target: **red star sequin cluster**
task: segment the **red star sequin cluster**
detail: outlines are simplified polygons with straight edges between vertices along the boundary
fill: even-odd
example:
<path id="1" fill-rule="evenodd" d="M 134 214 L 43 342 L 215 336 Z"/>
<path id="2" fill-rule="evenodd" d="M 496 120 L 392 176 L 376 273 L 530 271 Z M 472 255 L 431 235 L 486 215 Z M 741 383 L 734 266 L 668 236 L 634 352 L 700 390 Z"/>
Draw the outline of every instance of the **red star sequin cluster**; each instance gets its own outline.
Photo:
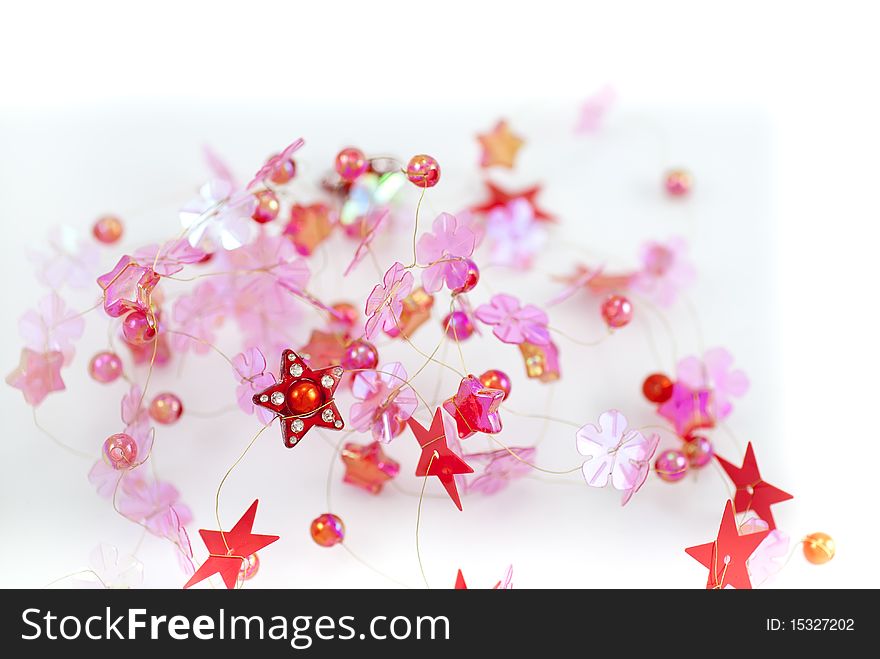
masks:
<path id="1" fill-rule="evenodd" d="M 460 457 L 448 447 L 443 418 L 441 408 L 436 408 L 430 428 L 426 429 L 413 419 L 409 418 L 408 423 L 422 450 L 416 470 L 415 475 L 421 477 L 430 476 L 437 476 L 458 509 L 462 510 L 461 502 L 455 481 L 455 474 L 473 473 L 473 469 Z"/>
<path id="2" fill-rule="evenodd" d="M 716 458 L 733 483 L 736 488 L 736 493 L 733 501 L 736 513 L 741 513 L 752 510 L 764 521 L 769 525 L 769 530 L 774 530 L 776 526 L 770 505 L 792 499 L 792 495 L 776 487 L 765 482 L 761 477 L 752 445 L 750 442 L 747 447 L 742 466 L 738 467 L 717 455 Z"/>
<path id="3" fill-rule="evenodd" d="M 336 430 L 340 430 L 345 426 L 334 400 L 335 391 L 344 373 L 343 367 L 337 365 L 319 369 L 312 369 L 302 357 L 289 348 L 282 353 L 281 362 L 280 381 L 253 396 L 253 403 L 272 411 L 280 418 L 284 443 L 289 448 L 295 446 L 313 426 Z"/>

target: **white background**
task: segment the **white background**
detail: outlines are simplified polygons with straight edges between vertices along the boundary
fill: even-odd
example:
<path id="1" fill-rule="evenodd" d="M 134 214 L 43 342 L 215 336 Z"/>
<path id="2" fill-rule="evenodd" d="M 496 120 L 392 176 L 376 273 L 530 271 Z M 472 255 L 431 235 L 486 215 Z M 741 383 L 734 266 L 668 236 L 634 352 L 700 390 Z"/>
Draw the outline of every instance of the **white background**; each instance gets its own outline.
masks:
<path id="1" fill-rule="evenodd" d="M 3 364 L 15 364 L 18 346 L 13 321 L 38 292 L 17 270 L 26 267 L 21 249 L 59 221 L 83 226 L 107 205 L 143 217 L 131 236 L 149 240 L 187 192 L 199 174 L 197 147 L 207 140 L 235 159 L 240 173 L 296 134 L 306 134 L 316 159 L 331 157 L 337 141 L 436 152 L 441 161 L 467 165 L 476 154 L 470 135 L 504 113 L 528 132 L 610 80 L 620 91 L 623 109 L 584 164 L 585 170 L 622 188 L 584 184 L 583 198 L 548 190 L 547 206 L 588 209 L 601 217 L 623 207 L 644 236 L 653 221 L 696 238 L 693 248 L 705 279 L 694 293 L 708 344 L 726 344 L 752 376 L 754 388 L 732 417 L 738 435 L 754 439 L 766 477 L 794 493 L 796 500 L 779 506 L 778 522 L 795 536 L 821 529 L 836 536 L 840 555 L 821 569 L 794 558 L 776 583 L 787 587 L 878 585 L 867 559 L 876 544 L 874 404 L 877 359 L 874 272 L 878 136 L 874 65 L 878 60 L 870 3 L 738 3 L 733 11 L 702 3 L 578 3 L 453 3 L 337 3 L 322 9 L 260 2 L 154 4 L 140 12 L 110 4 L 4 9 L 0 38 L 3 111 L 0 151 L 6 319 L 3 328 Z M 712 473 L 704 480 L 667 487 L 654 482 L 621 512 L 612 494 L 534 482 L 493 499 L 467 501 L 463 518 L 444 501 L 426 501 L 422 533 L 423 558 L 431 586 L 447 585 L 460 565 L 474 586 L 494 582 L 512 561 L 518 586 L 700 586 L 705 573 L 680 550 L 713 537 L 723 490 Z M 100 539 L 130 548 L 138 537 L 78 476 L 88 466 L 58 453 L 34 431 L 17 391 L 3 389 L 3 525 L 33 546 L 3 544 L 4 584 L 37 586 L 85 566 L 88 549 Z M 254 586 L 389 585 L 340 552 L 319 550 L 305 536 L 307 522 L 325 506 L 323 491 L 329 448 L 318 440 L 280 456 L 272 437 L 260 443 L 224 491 L 223 520 L 232 522 L 261 484 L 258 529 L 284 536 Z M 414 499 L 392 495 L 389 511 L 337 484 L 333 504 L 348 521 L 352 549 L 411 585 L 420 583 L 413 549 Z M 196 422 L 170 430 L 156 457 L 197 513 L 196 526 L 212 527 L 213 484 L 234 458 L 253 427 L 243 420 L 232 438 L 215 438 Z M 72 430 L 68 441 L 83 447 L 106 434 L 119 397 L 71 374 L 69 395 L 48 400 L 49 427 Z M 632 186 L 649 185 L 656 170 L 679 158 L 708 183 L 693 201 L 693 216 L 673 215 L 648 196 L 622 194 Z M 154 542 L 143 549 L 148 585 L 174 585 L 178 580 L 166 550 Z M 626 227 L 587 222 L 581 236 L 622 257 Z M 544 167 L 551 148 L 574 154 L 557 126 L 542 153 L 536 144 L 523 151 L 524 180 Z M 562 469 L 577 463 L 564 427 L 538 463 Z M 667 138 L 667 149 L 638 143 L 647 115 Z M 596 373 L 608 372 L 616 351 L 606 345 L 597 351 Z M 582 414 L 593 417 L 613 400 L 592 399 Z M 451 180 L 445 194 L 474 194 L 466 182 Z M 615 389 L 640 380 L 639 369 L 630 367 Z M 409 465 L 415 454 L 396 444 L 394 455 Z M 682 331 L 681 344 L 695 351 L 694 336 Z M 210 357 L 187 362 L 190 375 Z M 355 520 L 381 520 L 364 530 Z M 199 408 L 217 409 L 206 396 Z M 204 482 L 185 475 L 204 471 Z"/>

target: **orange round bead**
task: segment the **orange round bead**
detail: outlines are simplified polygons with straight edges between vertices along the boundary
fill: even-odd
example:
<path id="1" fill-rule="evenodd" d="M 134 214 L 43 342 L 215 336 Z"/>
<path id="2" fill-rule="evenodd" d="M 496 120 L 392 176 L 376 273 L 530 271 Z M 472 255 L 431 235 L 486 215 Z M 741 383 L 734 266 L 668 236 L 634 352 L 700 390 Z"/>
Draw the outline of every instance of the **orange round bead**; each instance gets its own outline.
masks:
<path id="1" fill-rule="evenodd" d="M 305 415 L 314 411 L 324 403 L 324 396 L 318 384 L 308 378 L 294 383 L 288 390 L 287 395 L 288 406 L 291 412 L 296 415 Z"/>
<path id="2" fill-rule="evenodd" d="M 316 544 L 325 547 L 331 547 L 343 541 L 345 532 L 344 524 L 338 516 L 329 513 L 325 513 L 314 519 L 311 524 L 310 529 L 310 533 L 313 540 Z"/>
<path id="3" fill-rule="evenodd" d="M 665 402 L 671 398 L 673 391 L 673 383 L 666 375 L 659 373 L 648 375 L 643 384 L 643 393 L 647 400 L 654 403 L 661 403 Z"/>
<path id="4" fill-rule="evenodd" d="M 827 534 L 820 532 L 816 532 L 805 537 L 803 541 L 803 551 L 804 555 L 809 562 L 817 565 L 826 563 L 834 557 L 836 549 L 834 539 Z"/>
<path id="5" fill-rule="evenodd" d="M 179 398 L 174 393 L 160 393 L 152 401 L 148 410 L 150 417 L 157 422 L 166 425 L 175 423 L 180 417 L 183 411 L 183 405 Z"/>
<path id="6" fill-rule="evenodd" d="M 111 215 L 106 215 L 99 218 L 93 226 L 93 235 L 99 241 L 106 244 L 111 244 L 116 242 L 121 238 L 123 231 L 123 225 L 121 221 L 118 217 Z"/>
<path id="7" fill-rule="evenodd" d="M 483 386 L 488 389 L 495 389 L 503 391 L 505 400 L 510 395 L 511 387 L 511 382 L 507 374 L 502 371 L 495 369 L 491 369 L 479 376 L 480 381 Z"/>

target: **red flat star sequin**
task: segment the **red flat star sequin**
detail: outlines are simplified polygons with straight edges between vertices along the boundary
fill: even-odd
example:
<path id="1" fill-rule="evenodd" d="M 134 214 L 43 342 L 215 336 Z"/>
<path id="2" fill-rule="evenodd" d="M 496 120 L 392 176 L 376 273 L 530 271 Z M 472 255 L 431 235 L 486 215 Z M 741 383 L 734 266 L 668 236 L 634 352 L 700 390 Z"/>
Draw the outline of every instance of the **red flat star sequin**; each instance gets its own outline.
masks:
<path id="1" fill-rule="evenodd" d="M 478 432 L 493 434 L 500 432 L 502 428 L 500 416 L 498 409 L 504 397 L 503 390 L 486 388 L 479 379 L 472 375 L 469 375 L 461 381 L 457 394 L 443 403 L 443 407 L 456 421 L 459 437 L 463 439 L 468 438 Z"/>
<path id="2" fill-rule="evenodd" d="M 457 573 L 454 589 L 468 589 L 464 577 L 460 568 Z"/>
<path id="3" fill-rule="evenodd" d="M 458 509 L 463 510 L 455 481 L 455 474 L 473 473 L 473 469 L 448 447 L 441 409 L 437 407 L 430 428 L 426 429 L 411 417 L 408 423 L 422 450 L 415 474 L 417 477 L 437 476 Z"/>
<path id="4" fill-rule="evenodd" d="M 752 444 L 748 443 L 742 467 L 738 467 L 716 455 L 719 462 L 736 487 L 734 502 L 736 512 L 741 513 L 751 509 L 769 525 L 769 531 L 776 528 L 770 507 L 773 504 L 792 499 L 793 496 L 762 480 L 756 461 Z"/>
<path id="5" fill-rule="evenodd" d="M 386 482 L 399 474 L 400 464 L 385 455 L 379 442 L 373 442 L 366 445 L 361 445 L 354 443 L 345 444 L 341 453 L 341 458 L 345 466 L 346 472 L 343 480 L 347 483 L 357 486 L 373 494 L 379 494 Z"/>
<path id="6" fill-rule="evenodd" d="M 199 532 L 209 552 L 209 556 L 184 586 L 185 589 L 215 574 L 220 574 L 227 588 L 231 589 L 235 587 L 242 566 L 249 557 L 280 538 L 275 535 L 252 534 L 252 530 L 259 500 L 255 500 L 234 527 L 228 532 L 200 529 Z"/>
<path id="7" fill-rule="evenodd" d="M 706 589 L 722 589 L 729 586 L 739 589 L 752 589 L 746 562 L 758 546 L 768 534 L 769 530 L 744 535 L 740 535 L 736 524 L 732 502 L 727 501 L 716 541 L 684 549 L 688 554 L 710 570 Z"/>
<path id="8" fill-rule="evenodd" d="M 335 391 L 344 373 L 341 366 L 331 366 L 321 369 L 312 369 L 304 359 L 291 349 L 282 352 L 281 363 L 280 381 L 253 396 L 253 403 L 270 410 L 280 416 L 283 441 L 288 448 L 295 446 L 312 427 L 316 426 L 340 431 L 345 426 L 334 400 Z"/>
<path id="9" fill-rule="evenodd" d="M 512 192 L 508 192 L 492 182 L 487 180 L 485 183 L 489 197 L 486 201 L 479 205 L 471 207 L 471 210 L 478 213 L 487 213 L 497 207 L 506 205 L 510 202 L 517 199 L 523 199 L 531 205 L 535 219 L 539 221 L 554 222 L 556 221 L 555 217 L 538 206 L 536 199 L 541 190 L 541 185 L 535 185 L 520 191 Z"/>

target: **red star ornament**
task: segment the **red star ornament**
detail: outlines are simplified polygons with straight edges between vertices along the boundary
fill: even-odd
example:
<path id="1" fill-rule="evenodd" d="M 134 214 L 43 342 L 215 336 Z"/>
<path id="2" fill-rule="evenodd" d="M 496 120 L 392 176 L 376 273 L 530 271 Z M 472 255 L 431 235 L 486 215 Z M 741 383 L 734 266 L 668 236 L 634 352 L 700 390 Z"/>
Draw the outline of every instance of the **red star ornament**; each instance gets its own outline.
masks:
<path id="1" fill-rule="evenodd" d="M 473 473 L 473 469 L 448 447 L 443 418 L 441 408 L 437 407 L 430 428 L 426 429 L 412 418 L 407 421 L 422 450 L 415 474 L 417 477 L 437 476 L 458 509 L 462 510 L 461 501 L 454 478 L 456 474 Z"/>
<path id="2" fill-rule="evenodd" d="M 486 201 L 479 205 L 471 207 L 472 211 L 479 213 L 487 213 L 496 207 L 503 206 L 516 199 L 524 199 L 531 205 L 535 219 L 539 221 L 552 222 L 556 221 L 555 217 L 538 206 L 536 199 L 541 190 L 541 186 L 537 185 L 515 192 L 508 192 L 487 179 L 485 183 L 489 197 Z"/>
<path id="3" fill-rule="evenodd" d="M 215 574 L 220 574 L 227 588 L 234 589 L 242 566 L 249 557 L 280 538 L 275 535 L 252 534 L 252 530 L 259 500 L 255 500 L 234 527 L 228 532 L 200 529 L 199 532 L 209 552 L 209 556 L 184 586 L 185 589 Z"/>
<path id="4" fill-rule="evenodd" d="M 752 589 L 746 562 L 758 546 L 768 534 L 769 530 L 743 535 L 739 534 L 732 503 L 728 500 L 726 504 L 717 538 L 714 542 L 698 545 L 684 550 L 709 570 L 706 589 L 722 589 L 729 586 L 739 589 Z"/>
<path id="5" fill-rule="evenodd" d="M 465 439 L 479 432 L 494 434 L 501 432 L 502 425 L 498 409 L 504 397 L 504 391 L 485 387 L 479 379 L 471 374 L 461 380 L 457 394 L 443 402 L 443 407 L 456 421 L 459 438 Z"/>
<path id="6" fill-rule="evenodd" d="M 734 506 L 737 513 L 752 510 L 769 525 L 769 530 L 774 530 L 776 526 L 770 507 L 773 504 L 792 499 L 792 495 L 762 480 L 757 464 L 751 441 L 747 447 L 742 467 L 738 467 L 716 455 L 719 462 L 736 487 L 736 493 L 734 499 Z"/>
<path id="7" fill-rule="evenodd" d="M 280 381 L 253 396 L 253 403 L 270 410 L 280 417 L 284 444 L 289 448 L 294 447 L 313 426 L 336 430 L 340 430 L 345 426 L 334 400 L 334 394 L 344 372 L 341 366 L 336 365 L 320 369 L 312 369 L 302 357 L 292 350 L 288 349 L 282 352 L 281 362 Z"/>

